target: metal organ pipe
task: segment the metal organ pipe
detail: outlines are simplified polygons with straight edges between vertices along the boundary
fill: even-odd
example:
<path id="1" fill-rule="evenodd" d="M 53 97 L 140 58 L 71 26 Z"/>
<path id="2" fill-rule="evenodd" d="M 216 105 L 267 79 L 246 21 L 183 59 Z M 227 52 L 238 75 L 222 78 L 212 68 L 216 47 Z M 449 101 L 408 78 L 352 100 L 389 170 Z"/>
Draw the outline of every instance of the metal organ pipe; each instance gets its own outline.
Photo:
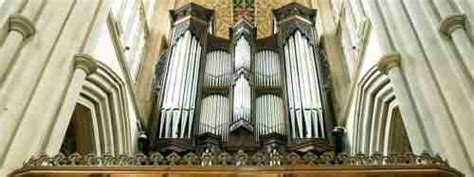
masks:
<path id="1" fill-rule="evenodd" d="M 217 51 L 212 51 L 207 54 L 205 69 L 204 86 L 208 88 L 220 88 L 229 86 L 232 72 L 232 63 L 230 55 L 227 52 L 219 50 L 215 50 Z"/>
<path id="2" fill-rule="evenodd" d="M 302 109 L 303 109 L 302 102 L 301 100 L 303 91 L 300 86 L 301 85 L 300 78 L 300 72 L 298 69 L 296 52 L 295 42 L 294 37 L 291 37 L 289 42 L 290 48 L 289 46 L 290 52 L 290 61 L 292 69 L 292 74 L 291 72 L 293 83 L 293 87 L 295 110 L 295 114 L 296 118 L 295 120 L 297 125 L 297 129 L 298 137 L 303 137 L 303 131 L 304 129 Z"/>
<path id="3" fill-rule="evenodd" d="M 305 137 L 307 138 L 311 138 L 312 136 L 313 129 L 311 112 L 311 104 L 310 106 L 311 98 L 309 78 L 311 74 L 308 70 L 307 66 L 309 65 L 307 60 L 309 59 L 304 55 L 306 48 L 306 46 L 304 46 L 303 37 L 299 31 L 298 30 L 295 34 L 296 44 L 295 43 L 298 52 L 297 53 L 299 68 L 301 68 L 301 72 L 300 76 L 302 76 L 301 80 L 303 93 L 302 98 L 303 113 L 304 117 L 303 121 L 305 125 Z"/>
<path id="4" fill-rule="evenodd" d="M 159 135 L 160 138 L 190 138 L 191 128 L 194 116 L 196 92 L 197 92 L 197 83 L 201 49 L 200 45 L 196 38 L 192 35 L 190 31 L 186 31 L 184 35 L 178 38 L 170 54 L 170 58 L 166 76 L 163 104 L 161 110 L 160 130 Z"/>
<path id="5" fill-rule="evenodd" d="M 275 95 L 271 94 L 267 94 L 261 96 L 256 99 L 256 116 L 257 114 L 256 121 L 257 127 L 256 127 L 258 135 L 265 135 L 271 133 L 278 133 L 283 135 L 286 134 L 284 130 L 285 119 L 284 118 L 284 113 L 283 100 L 279 97 Z"/>
<path id="6" fill-rule="evenodd" d="M 293 86 L 292 82 L 293 84 L 292 78 L 290 73 L 292 73 L 291 65 L 289 61 L 290 60 L 289 49 L 288 44 L 284 46 L 284 57 L 286 69 L 286 74 L 287 85 L 288 103 L 289 107 L 288 107 L 290 123 L 290 131 L 292 138 L 296 138 L 296 123 L 295 121 L 294 106 Z"/>
<path id="7" fill-rule="evenodd" d="M 280 88 L 282 83 L 278 82 L 281 80 L 280 69 L 278 54 L 275 52 L 268 50 L 263 50 L 254 55 L 256 56 L 255 65 L 256 85 L 260 87 L 273 88 Z"/>
<path id="8" fill-rule="evenodd" d="M 250 70 L 250 54 L 251 50 L 249 42 L 248 42 L 243 36 L 238 39 L 235 49 L 235 69 L 236 71 L 242 68 L 244 68 L 248 70 Z"/>
<path id="9" fill-rule="evenodd" d="M 251 89 L 249 81 L 245 76 L 248 71 L 250 71 L 250 66 L 251 50 L 249 42 L 242 36 L 237 41 L 235 48 L 235 64 L 236 78 L 234 89 L 234 117 L 234 121 L 239 121 L 237 120 L 243 119 L 250 122 L 251 106 Z"/>
<path id="10" fill-rule="evenodd" d="M 220 95 L 210 95 L 203 99 L 202 102 L 200 122 L 199 134 L 212 133 L 217 135 L 221 135 L 224 142 L 227 138 L 228 127 L 230 119 L 229 108 L 229 100 L 227 97 Z"/>
<path id="11" fill-rule="evenodd" d="M 240 74 L 239 78 L 237 78 L 237 79 L 234 90 L 234 117 L 235 121 L 242 119 L 249 121 L 250 121 L 251 98 L 251 91 L 249 81 L 245 78 L 244 74 Z"/>
<path id="12" fill-rule="evenodd" d="M 289 111 L 291 131 L 293 138 L 324 138 L 324 123 L 322 111 L 321 99 L 318 72 L 312 46 L 304 35 L 302 35 L 300 31 L 296 31 L 294 35 L 289 37 L 284 49 L 287 80 L 287 86 Z"/>

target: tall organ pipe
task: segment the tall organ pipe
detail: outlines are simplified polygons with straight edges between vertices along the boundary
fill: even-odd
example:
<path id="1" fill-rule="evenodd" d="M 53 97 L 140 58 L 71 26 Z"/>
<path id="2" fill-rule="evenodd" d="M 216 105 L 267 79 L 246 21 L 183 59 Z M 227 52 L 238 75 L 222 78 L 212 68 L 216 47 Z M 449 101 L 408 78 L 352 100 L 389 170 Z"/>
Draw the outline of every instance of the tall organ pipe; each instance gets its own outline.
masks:
<path id="1" fill-rule="evenodd" d="M 295 113 L 294 94 L 293 87 L 292 74 L 291 76 L 292 70 L 290 61 L 289 46 L 285 44 L 284 49 L 285 59 L 286 73 L 287 83 L 288 103 L 289 107 L 288 108 L 289 112 L 290 124 L 291 137 L 296 138 L 296 126 Z"/>
<path id="2" fill-rule="evenodd" d="M 166 75 L 163 104 L 160 113 L 161 115 L 159 137 L 162 138 L 189 138 L 191 132 L 192 122 L 194 118 L 195 103 L 197 88 L 197 83 L 201 49 L 199 43 L 196 38 L 192 35 L 190 31 L 186 31 L 183 36 L 179 37 L 175 43 L 172 50 Z"/>
<path id="3" fill-rule="evenodd" d="M 236 44 L 235 53 L 235 69 L 236 71 L 242 68 L 244 68 L 248 70 L 250 69 L 250 54 L 251 50 L 249 42 L 248 42 L 243 36 L 239 38 Z"/>
<path id="4" fill-rule="evenodd" d="M 239 121 L 237 120 L 243 119 L 250 122 L 251 99 L 251 91 L 249 81 L 245 78 L 243 74 L 240 74 L 239 78 L 237 78 L 237 79 L 234 90 L 234 121 Z"/>
<path id="5" fill-rule="evenodd" d="M 251 50 L 249 42 L 242 36 L 237 41 L 235 48 L 235 71 L 237 71 L 236 75 L 237 75 L 233 92 L 234 98 L 233 103 L 234 101 L 234 122 L 242 119 L 250 122 L 251 106 L 251 89 L 249 80 L 245 76 L 248 71 L 249 71 L 250 67 Z"/>
<path id="6" fill-rule="evenodd" d="M 322 110 L 319 80 L 317 66 L 316 64 L 312 46 L 304 35 L 300 31 L 296 31 L 293 35 L 288 38 L 284 47 L 287 82 L 287 87 L 290 122 L 291 137 L 296 138 L 324 138 L 324 122 Z"/>

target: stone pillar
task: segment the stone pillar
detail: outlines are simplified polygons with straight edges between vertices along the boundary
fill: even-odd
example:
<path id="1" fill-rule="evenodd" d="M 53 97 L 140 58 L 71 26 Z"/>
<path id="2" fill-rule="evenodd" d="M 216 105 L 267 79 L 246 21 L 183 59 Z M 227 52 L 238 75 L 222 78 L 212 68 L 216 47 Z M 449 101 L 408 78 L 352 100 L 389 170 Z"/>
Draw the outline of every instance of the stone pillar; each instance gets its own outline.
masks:
<path id="1" fill-rule="evenodd" d="M 431 151 L 431 150 L 425 129 L 417 109 L 410 92 L 403 74 L 400 67 L 400 54 L 397 52 L 391 52 L 382 56 L 377 65 L 378 69 L 383 73 L 389 76 L 390 80 L 393 85 L 395 94 L 398 101 L 403 120 L 407 130 L 411 146 L 414 153 L 419 154 L 426 150 Z"/>
<path id="2" fill-rule="evenodd" d="M 8 30 L 9 32 L 0 50 L 0 84 L 3 83 L 4 78 L 7 71 L 14 62 L 14 56 L 17 55 L 18 51 L 21 47 L 22 42 L 26 39 L 35 34 L 35 27 L 33 23 L 27 18 L 21 15 L 11 15 L 8 20 Z"/>
<path id="3" fill-rule="evenodd" d="M 78 54 L 74 56 L 74 65 L 75 69 L 68 87 L 65 94 L 65 102 L 63 102 L 56 117 L 52 127 L 48 130 L 47 139 L 43 143 L 43 150 L 47 153 L 51 155 L 57 154 L 59 151 L 64 137 L 73 113 L 77 101 L 76 101 L 81 91 L 86 78 L 91 74 L 96 72 L 98 66 L 95 59 L 89 55 L 85 54 Z"/>
<path id="4" fill-rule="evenodd" d="M 455 15 L 450 15 L 441 20 L 439 30 L 444 34 L 450 37 L 455 45 L 458 51 L 461 56 L 463 63 L 469 72 L 470 76 L 474 78 L 474 49 L 472 45 L 469 40 L 469 35 L 467 34 L 466 25 L 467 18 L 465 14 L 453 14 Z"/>

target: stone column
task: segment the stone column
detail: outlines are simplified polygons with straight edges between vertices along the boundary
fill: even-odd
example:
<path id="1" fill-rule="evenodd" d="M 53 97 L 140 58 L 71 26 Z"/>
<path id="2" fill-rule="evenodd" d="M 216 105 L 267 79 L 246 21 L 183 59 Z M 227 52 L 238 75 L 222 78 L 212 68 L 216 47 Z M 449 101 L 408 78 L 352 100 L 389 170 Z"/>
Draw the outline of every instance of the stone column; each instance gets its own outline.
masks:
<path id="1" fill-rule="evenodd" d="M 75 107 L 77 102 L 78 97 L 81 91 L 86 78 L 91 74 L 96 72 L 98 66 L 94 58 L 87 54 L 78 54 L 74 56 L 74 73 L 70 81 L 69 85 L 65 94 L 65 100 L 62 104 L 57 115 L 54 122 L 48 131 L 47 138 L 43 143 L 43 150 L 47 153 L 51 155 L 57 154 L 59 151 L 64 137 L 73 113 Z"/>
<path id="2" fill-rule="evenodd" d="M 467 34 L 466 25 L 467 18 L 465 14 L 453 14 L 455 15 L 450 15 L 441 20 L 439 30 L 444 34 L 450 37 L 455 45 L 458 51 L 461 56 L 463 63 L 469 72 L 470 76 L 474 78 L 474 49 L 469 40 L 469 35 Z"/>
<path id="3" fill-rule="evenodd" d="M 411 145 L 414 153 L 419 154 L 426 150 L 431 151 L 424 127 L 410 92 L 403 74 L 400 67 L 400 54 L 397 52 L 391 52 L 382 56 L 377 65 L 378 69 L 383 73 L 389 76 L 390 80 L 393 85 L 396 97 L 399 102 L 400 111 L 402 115 L 402 118 L 406 127 Z"/>
<path id="4" fill-rule="evenodd" d="M 3 83 L 4 78 L 7 71 L 10 67 L 14 61 L 14 58 L 18 51 L 21 47 L 22 42 L 26 39 L 35 34 L 35 27 L 33 23 L 29 19 L 24 16 L 20 15 L 11 15 L 8 20 L 8 29 L 9 33 L 8 33 L 4 42 L 0 49 L 0 84 Z"/>

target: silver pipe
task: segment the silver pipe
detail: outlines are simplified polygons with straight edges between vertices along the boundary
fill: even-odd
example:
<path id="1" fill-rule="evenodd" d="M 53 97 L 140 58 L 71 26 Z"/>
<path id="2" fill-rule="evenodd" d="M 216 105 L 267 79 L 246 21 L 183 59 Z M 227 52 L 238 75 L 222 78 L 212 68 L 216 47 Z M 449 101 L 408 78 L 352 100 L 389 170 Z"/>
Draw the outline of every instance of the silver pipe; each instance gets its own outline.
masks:
<path id="1" fill-rule="evenodd" d="M 184 36 L 184 42 L 182 46 L 181 47 L 180 54 L 181 54 L 179 58 L 177 58 L 178 60 L 176 70 L 172 72 L 175 72 L 175 77 L 173 83 L 173 88 L 172 92 L 173 92 L 172 97 L 170 101 L 173 102 L 173 108 L 178 108 L 180 107 L 179 102 L 180 94 L 181 81 L 185 79 L 182 78 L 183 74 L 183 69 L 182 67 L 185 60 L 187 56 L 189 45 L 190 39 L 191 41 L 190 33 L 191 32 L 187 31 Z M 173 126 L 173 130 L 177 130 L 177 125 L 178 125 L 176 121 L 174 121 L 174 122 L 176 126 Z M 174 118 L 176 119 L 179 117 L 177 116 Z"/>
<path id="2" fill-rule="evenodd" d="M 307 62 L 308 58 L 304 55 L 303 56 L 306 46 L 304 46 L 303 37 L 299 31 L 297 31 L 296 34 L 296 39 L 297 55 L 299 63 L 299 68 L 301 68 L 300 79 L 301 77 L 300 82 L 302 85 L 303 94 L 302 95 L 303 106 L 304 122 L 306 126 L 307 132 L 305 136 L 308 138 L 312 138 L 312 130 L 313 126 L 311 123 L 311 119 L 310 100 L 311 96 L 309 87 L 309 74 L 310 74 L 307 69 L 308 62 L 307 64 Z"/>
<path id="3" fill-rule="evenodd" d="M 216 116 L 217 121 L 214 122 L 215 126 L 214 124 L 215 130 L 217 135 L 221 135 L 221 133 L 218 128 L 218 126 L 222 121 L 222 106 L 223 108 L 222 103 L 222 96 L 219 96 L 217 97 L 218 101 L 216 103 L 215 107 L 217 110 L 217 118 Z"/>
<path id="4" fill-rule="evenodd" d="M 299 76 L 297 67 L 296 63 L 297 57 L 296 59 L 295 43 L 294 38 L 290 37 L 289 43 L 290 47 L 289 46 L 290 52 L 290 61 L 292 69 L 292 75 L 294 83 L 293 82 L 294 86 L 293 88 L 295 95 L 294 94 L 295 102 L 295 106 L 296 124 L 298 128 L 298 138 L 302 138 L 303 133 L 302 124 L 302 120 L 303 118 L 302 113 L 301 92 L 302 92 L 300 88 L 298 76 Z"/>
<path id="5" fill-rule="evenodd" d="M 219 82 L 218 74 L 219 74 L 218 70 L 218 66 L 219 52 L 215 52 L 217 53 L 214 53 L 213 57 L 213 61 L 212 65 L 214 78 L 213 83 L 213 87 L 219 86 L 218 85 L 218 80 Z"/>
<path id="6" fill-rule="evenodd" d="M 189 124 L 188 125 L 188 133 L 187 137 L 190 138 L 191 136 L 191 131 L 194 119 L 194 115 L 195 103 L 197 91 L 197 81 L 198 81 L 201 56 L 202 50 L 201 52 L 201 47 L 198 42 L 197 49 L 197 56 L 195 57 L 194 64 L 194 68 L 193 70 L 194 72 L 191 78 L 192 78 L 192 85 L 190 101 L 190 115 L 188 119 Z"/>
<path id="7" fill-rule="evenodd" d="M 160 129 L 158 137 L 160 138 L 164 138 L 162 136 L 162 134 L 164 130 L 163 127 L 164 129 L 164 125 L 166 117 L 166 112 L 165 110 L 161 110 L 160 115 L 161 113 L 160 124 Z"/>
<path id="8" fill-rule="evenodd" d="M 266 53 L 264 50 L 262 53 L 261 73 L 262 79 L 262 86 L 267 86 L 266 79 L 267 81 L 266 76 L 267 72 L 266 71 L 266 67 L 269 67 L 265 64 L 267 64 L 266 61 Z"/>
<path id="9" fill-rule="evenodd" d="M 283 73 L 281 71 L 282 66 L 281 65 L 279 61 L 279 54 L 275 53 L 274 52 L 274 56 L 277 67 L 278 65 L 277 69 L 278 77 L 277 75 L 276 82 L 277 84 L 276 85 L 281 88 L 282 86 L 281 78 Z"/>
<path id="10" fill-rule="evenodd" d="M 193 65 L 189 61 L 195 56 L 192 56 L 195 51 L 194 47 L 196 39 L 190 34 L 190 39 L 188 44 L 186 44 L 186 49 L 187 47 L 186 53 L 187 53 L 183 59 L 183 66 L 182 73 L 185 73 L 181 76 L 181 80 L 179 88 L 179 92 L 178 92 L 181 96 L 179 99 L 179 110 L 181 115 L 179 119 L 181 122 L 181 127 L 183 127 L 179 129 L 182 131 L 178 133 L 180 138 L 184 137 L 184 134 L 187 118 L 189 111 L 188 107 L 185 107 L 185 100 L 189 100 L 185 97 L 187 90 L 187 86 L 190 83 L 186 84 L 190 78 L 191 77 L 189 69 L 189 65 Z"/>
<path id="11" fill-rule="evenodd" d="M 316 101 L 315 92 L 319 91 L 317 89 L 316 91 L 314 73 L 315 73 L 314 68 L 314 62 L 311 56 L 309 51 L 309 47 L 311 47 L 308 41 L 309 40 L 303 39 L 304 51 L 304 56 L 306 56 L 307 66 L 306 66 L 308 71 L 310 72 L 308 73 L 309 79 L 309 87 L 311 91 L 310 94 L 311 98 L 310 107 L 312 108 L 316 108 L 315 101 Z"/>
<path id="12" fill-rule="evenodd" d="M 179 38 L 175 45 L 173 50 L 172 57 L 169 62 L 170 62 L 170 65 L 168 69 L 164 97 L 164 101 L 163 103 L 164 107 L 169 108 L 171 107 L 171 103 L 170 99 L 172 95 L 172 89 L 173 85 L 172 83 L 175 79 L 174 72 L 176 65 L 176 63 L 178 59 L 180 54 L 179 50 L 181 49 L 182 42 L 181 38 Z"/>
<path id="13" fill-rule="evenodd" d="M 214 84 L 213 85 L 214 81 L 214 68 L 213 70 L 214 57 L 215 53 L 214 52 L 210 52 L 208 55 L 209 59 L 208 57 L 208 63 L 206 64 L 209 69 L 210 78 L 209 83 L 209 85 L 207 86 L 212 87 Z"/>
<path id="14" fill-rule="evenodd" d="M 171 61 L 172 66 L 170 72 L 169 82 L 166 89 L 167 99 L 168 110 L 166 112 L 166 121 L 165 134 L 165 138 L 166 138 L 170 137 L 173 131 L 172 127 L 172 119 L 174 118 L 173 109 L 176 106 L 173 104 L 173 100 L 172 98 L 174 94 L 174 89 L 175 84 L 174 83 L 176 79 L 176 72 L 178 63 L 182 53 L 184 42 L 183 37 L 182 37 L 177 41 L 176 50 L 177 54 L 173 57 L 173 61 Z"/>
<path id="15" fill-rule="evenodd" d="M 269 86 L 271 87 L 275 87 L 275 77 L 277 73 L 275 72 L 276 68 L 275 62 L 274 59 L 273 53 L 272 51 L 268 51 L 268 59 L 270 62 L 269 66 L 270 65 L 271 66 L 269 70 Z"/>
<path id="16" fill-rule="evenodd" d="M 314 71 L 313 77 L 315 78 L 315 92 L 316 92 L 315 96 L 317 103 L 317 107 L 320 108 L 322 107 L 321 100 L 320 90 L 321 90 L 319 83 L 320 82 L 319 80 L 318 73 L 316 68 L 316 64 L 310 65 L 314 68 L 312 68 Z M 313 47 L 310 46 L 309 49 L 309 56 L 311 60 L 314 64 L 314 52 Z"/>
<path id="17" fill-rule="evenodd" d="M 201 45 L 199 45 L 199 43 L 195 37 L 194 39 L 196 42 L 197 47 L 196 48 L 196 53 L 193 59 L 194 64 L 191 71 L 192 73 L 191 78 L 190 76 L 191 81 L 190 85 L 191 89 L 190 88 L 191 96 L 187 99 L 189 99 L 189 103 L 188 110 L 189 108 L 188 124 L 187 123 L 188 128 L 187 137 L 189 138 L 191 137 L 192 127 L 194 119 L 194 111 L 196 102 L 197 82 L 199 70 L 199 65 L 201 58 Z"/>
<path id="18" fill-rule="evenodd" d="M 215 59 L 213 65 L 214 69 L 214 73 L 216 77 L 215 80 L 214 87 L 218 87 L 220 83 L 219 73 L 220 75 L 219 66 L 219 62 L 221 53 L 219 50 L 217 53 L 216 51 Z"/>
<path id="19" fill-rule="evenodd" d="M 284 50 L 285 58 L 284 56 L 286 70 L 287 84 L 288 104 L 289 106 L 288 111 L 289 109 L 289 116 L 291 124 L 291 129 L 292 137 L 295 138 L 296 138 L 295 126 L 294 107 L 293 88 L 291 73 L 291 68 L 289 54 L 289 47 L 288 43 L 284 46 Z"/>
<path id="20" fill-rule="evenodd" d="M 268 119 L 269 123 L 270 121 L 269 126 L 270 124 L 268 133 L 276 132 L 274 131 L 274 127 L 276 119 L 274 100 L 274 95 L 269 95 L 268 98 L 268 103 L 269 107 L 270 117 L 268 117 Z"/>
<path id="21" fill-rule="evenodd" d="M 211 96 L 209 96 L 205 98 L 206 100 L 205 105 L 204 116 L 206 116 L 202 119 L 204 120 L 203 124 L 205 125 L 204 130 L 203 134 L 204 133 L 211 131 L 209 129 L 209 128 L 208 124 L 210 120 L 212 110 L 210 110 L 211 108 L 211 104 L 212 104 L 211 100 Z"/>
<path id="22" fill-rule="evenodd" d="M 272 58 L 270 57 L 270 53 L 269 51 L 265 51 L 266 65 L 266 85 L 267 87 L 271 87 L 272 85 L 271 86 L 272 74 L 271 76 L 273 68 L 272 62 Z"/>
<path id="23" fill-rule="evenodd" d="M 284 125 L 285 124 L 284 115 L 284 108 L 283 101 L 279 96 L 279 119 L 280 117 L 279 121 L 280 119 L 279 123 L 280 133 L 285 135 L 286 134 L 284 128 L 283 124 Z"/>
<path id="24" fill-rule="evenodd" d="M 316 137 L 320 137 L 318 130 L 319 130 L 318 121 L 318 117 L 317 112 L 312 111 L 320 106 L 317 105 L 317 99 L 316 95 L 320 92 L 317 86 L 316 77 L 315 79 L 316 70 L 314 69 L 315 65 L 313 55 L 309 49 L 312 47 L 306 39 L 303 39 L 305 49 L 304 53 L 307 59 L 308 65 L 307 65 L 309 72 L 308 76 L 309 76 L 310 81 L 311 99 L 311 106 L 312 114 L 311 118 L 314 123 L 310 124 L 314 126 L 314 130 L 315 134 L 312 136 Z"/>
<path id="25" fill-rule="evenodd" d="M 269 133 L 268 126 L 268 125 L 272 123 L 269 120 L 269 116 L 272 116 L 269 114 L 271 114 L 269 110 L 268 100 L 268 96 L 267 95 L 263 95 L 262 97 L 262 101 L 264 113 L 264 129 L 263 127 L 264 132 L 262 133 L 267 134 Z"/>
<path id="26" fill-rule="evenodd" d="M 259 77 L 260 73 L 259 75 L 260 71 L 260 52 L 259 52 L 255 54 L 255 82 L 257 86 L 261 85 L 260 82 L 260 75 Z"/>
<path id="27" fill-rule="evenodd" d="M 222 53 L 223 52 L 219 51 L 216 56 L 215 68 L 216 76 L 217 76 L 216 79 L 216 85 L 214 86 L 219 87 L 221 84 L 221 73 L 222 75 L 221 68 L 220 64 L 221 62 Z"/>
<path id="28" fill-rule="evenodd" d="M 170 137 L 171 120 L 172 118 L 172 110 L 167 110 L 166 113 L 166 120 L 165 133 L 164 138 L 166 138 Z"/>

